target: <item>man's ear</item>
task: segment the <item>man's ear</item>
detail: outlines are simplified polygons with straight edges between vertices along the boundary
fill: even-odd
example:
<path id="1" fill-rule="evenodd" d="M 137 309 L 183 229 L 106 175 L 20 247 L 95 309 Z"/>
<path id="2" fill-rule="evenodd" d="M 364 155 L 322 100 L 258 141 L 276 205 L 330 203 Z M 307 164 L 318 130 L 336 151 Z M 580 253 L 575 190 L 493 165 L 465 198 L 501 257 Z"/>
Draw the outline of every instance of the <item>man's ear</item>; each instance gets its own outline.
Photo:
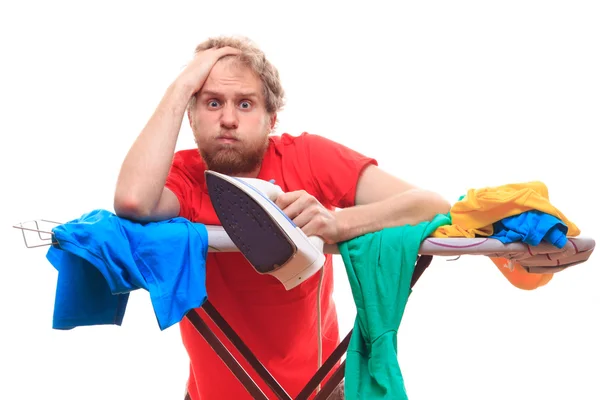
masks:
<path id="1" fill-rule="evenodd" d="M 190 125 L 191 128 L 192 125 L 192 120 L 191 109 L 189 106 L 187 110 L 188 121 Z"/>
<path id="2" fill-rule="evenodd" d="M 270 117 L 270 126 L 271 130 L 273 130 L 275 126 L 277 119 L 277 114 L 275 111 Z"/>

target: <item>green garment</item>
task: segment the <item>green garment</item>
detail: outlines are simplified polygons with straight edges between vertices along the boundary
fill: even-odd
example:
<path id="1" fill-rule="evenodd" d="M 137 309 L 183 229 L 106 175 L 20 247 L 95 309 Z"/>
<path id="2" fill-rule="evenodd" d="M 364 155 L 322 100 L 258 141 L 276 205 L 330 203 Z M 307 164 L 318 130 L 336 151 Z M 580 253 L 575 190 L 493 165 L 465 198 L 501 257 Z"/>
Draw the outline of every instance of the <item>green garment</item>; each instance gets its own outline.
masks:
<path id="1" fill-rule="evenodd" d="M 357 316 L 347 353 L 345 375 L 345 395 L 347 400 L 362 399 L 381 399 L 408 400 L 397 356 L 397 333 L 408 298 L 411 292 L 410 285 L 421 242 L 440 226 L 450 224 L 449 216 L 439 214 L 431 221 L 426 221 L 414 226 L 408 225 L 400 227 L 387 228 L 377 232 L 366 234 L 338 244 L 345 265 L 357 310 Z"/>

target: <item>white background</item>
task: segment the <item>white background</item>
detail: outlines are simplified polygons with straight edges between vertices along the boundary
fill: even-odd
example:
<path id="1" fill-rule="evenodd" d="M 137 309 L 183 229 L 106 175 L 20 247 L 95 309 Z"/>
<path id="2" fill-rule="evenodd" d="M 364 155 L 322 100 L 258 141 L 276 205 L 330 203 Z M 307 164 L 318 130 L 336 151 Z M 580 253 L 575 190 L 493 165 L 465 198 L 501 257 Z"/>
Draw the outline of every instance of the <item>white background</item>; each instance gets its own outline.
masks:
<path id="1" fill-rule="evenodd" d="M 14 223 L 39 218 L 67 221 L 95 208 L 112 209 L 112 194 L 121 162 L 167 87 L 189 59 L 196 44 L 215 34 L 244 34 L 256 41 L 279 69 L 289 99 L 277 131 L 298 134 L 305 130 L 324 135 L 378 159 L 382 168 L 426 188 L 437 190 L 453 202 L 470 188 L 539 180 L 548 185 L 551 202 L 582 229 L 582 235 L 600 239 L 597 186 L 599 169 L 597 139 L 600 127 L 600 12 L 596 1 L 469 1 L 423 1 L 391 6 L 382 2 L 219 2 L 102 2 L 26 1 L 3 3 L 0 13 L 0 109 L 2 205 L 0 216 L 2 256 L 0 302 L 0 399 L 182 399 L 188 368 L 177 326 L 160 332 L 146 292 L 132 293 L 123 327 L 91 327 L 59 332 L 51 329 L 56 272 L 45 258 L 46 248 L 26 249 Z M 600 399 L 600 323 L 600 267 L 596 253 L 588 262 L 558 274 L 547 286 L 529 293 L 512 287 L 485 257 L 465 257 L 453 262 L 437 258 L 415 288 L 399 331 L 399 358 L 410 399 Z M 336 294 L 343 335 L 352 327 L 355 310 L 341 259 L 337 259 Z M 189 126 L 184 123 L 177 148 L 194 147 Z"/>

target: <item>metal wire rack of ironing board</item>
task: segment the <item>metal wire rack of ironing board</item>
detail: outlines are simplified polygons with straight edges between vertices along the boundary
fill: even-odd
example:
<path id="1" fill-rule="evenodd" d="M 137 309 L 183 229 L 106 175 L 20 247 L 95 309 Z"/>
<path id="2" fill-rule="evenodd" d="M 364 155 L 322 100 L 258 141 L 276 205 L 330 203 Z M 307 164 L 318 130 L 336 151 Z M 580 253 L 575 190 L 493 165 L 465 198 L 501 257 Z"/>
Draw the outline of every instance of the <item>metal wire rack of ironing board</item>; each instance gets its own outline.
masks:
<path id="1" fill-rule="evenodd" d="M 426 238 L 421 245 L 411 284 L 412 288 L 430 264 L 434 256 L 453 257 L 453 260 L 466 255 L 478 255 L 504 258 L 517 261 L 531 273 L 554 273 L 587 261 L 595 247 L 595 241 L 590 237 L 568 237 L 567 245 L 560 249 L 545 243 L 533 247 L 521 242 L 505 244 L 493 238 Z M 309 380 L 301 391 L 294 399 L 300 400 L 309 399 L 329 374 L 330 376 L 313 398 L 317 400 L 327 399 L 344 379 L 345 360 L 341 360 L 348 347 L 352 332 L 350 331 Z M 207 342 L 254 399 L 270 399 L 240 363 L 194 309 L 185 315 L 198 332 Z M 278 399 L 293 399 L 263 365 L 212 304 L 207 300 L 202 307 L 206 314 L 222 332 Z M 51 227 L 62 223 L 41 219 L 16 224 L 13 227 L 21 230 L 26 247 L 31 248 L 53 245 L 53 237 Z M 209 252 L 233 252 L 238 250 L 222 227 L 218 226 L 207 226 Z M 323 251 L 327 254 L 340 254 L 336 245 L 326 245 Z M 36 238 L 34 243 L 27 239 L 26 233 L 33 233 Z"/>

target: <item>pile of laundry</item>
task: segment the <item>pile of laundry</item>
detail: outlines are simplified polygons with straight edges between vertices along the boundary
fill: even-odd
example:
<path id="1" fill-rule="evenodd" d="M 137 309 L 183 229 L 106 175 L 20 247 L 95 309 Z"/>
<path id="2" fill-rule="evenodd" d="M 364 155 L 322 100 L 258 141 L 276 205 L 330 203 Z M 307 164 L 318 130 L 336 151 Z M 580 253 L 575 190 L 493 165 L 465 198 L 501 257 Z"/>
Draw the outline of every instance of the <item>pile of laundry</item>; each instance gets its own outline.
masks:
<path id="1" fill-rule="evenodd" d="M 547 185 L 538 181 L 532 181 L 470 190 L 453 205 L 449 214 L 451 225 L 442 226 L 435 230 L 431 236 L 439 238 L 450 237 L 490 237 L 505 243 L 522 242 L 528 245 L 529 253 L 522 255 L 522 261 L 500 257 L 489 257 L 508 280 L 516 287 L 526 290 L 536 289 L 548 283 L 555 273 L 567 267 L 557 265 L 551 268 L 554 259 L 545 252 L 536 258 L 536 249 L 529 248 L 549 243 L 556 249 L 554 253 L 557 258 L 568 243 L 568 237 L 578 236 L 580 232 L 578 227 L 550 202 Z"/>
<path id="2" fill-rule="evenodd" d="M 536 247 L 543 241 L 549 242 L 559 248 L 563 248 L 567 241 L 567 236 L 578 236 L 580 232 L 576 225 L 567 219 L 563 213 L 550 203 L 546 185 L 541 182 L 535 182 L 512 184 L 496 187 L 488 187 L 480 189 L 471 189 L 452 206 L 450 213 L 452 224 L 438 228 L 431 236 L 436 237 L 472 237 L 486 236 L 495 238 L 505 243 L 521 241 Z"/>

